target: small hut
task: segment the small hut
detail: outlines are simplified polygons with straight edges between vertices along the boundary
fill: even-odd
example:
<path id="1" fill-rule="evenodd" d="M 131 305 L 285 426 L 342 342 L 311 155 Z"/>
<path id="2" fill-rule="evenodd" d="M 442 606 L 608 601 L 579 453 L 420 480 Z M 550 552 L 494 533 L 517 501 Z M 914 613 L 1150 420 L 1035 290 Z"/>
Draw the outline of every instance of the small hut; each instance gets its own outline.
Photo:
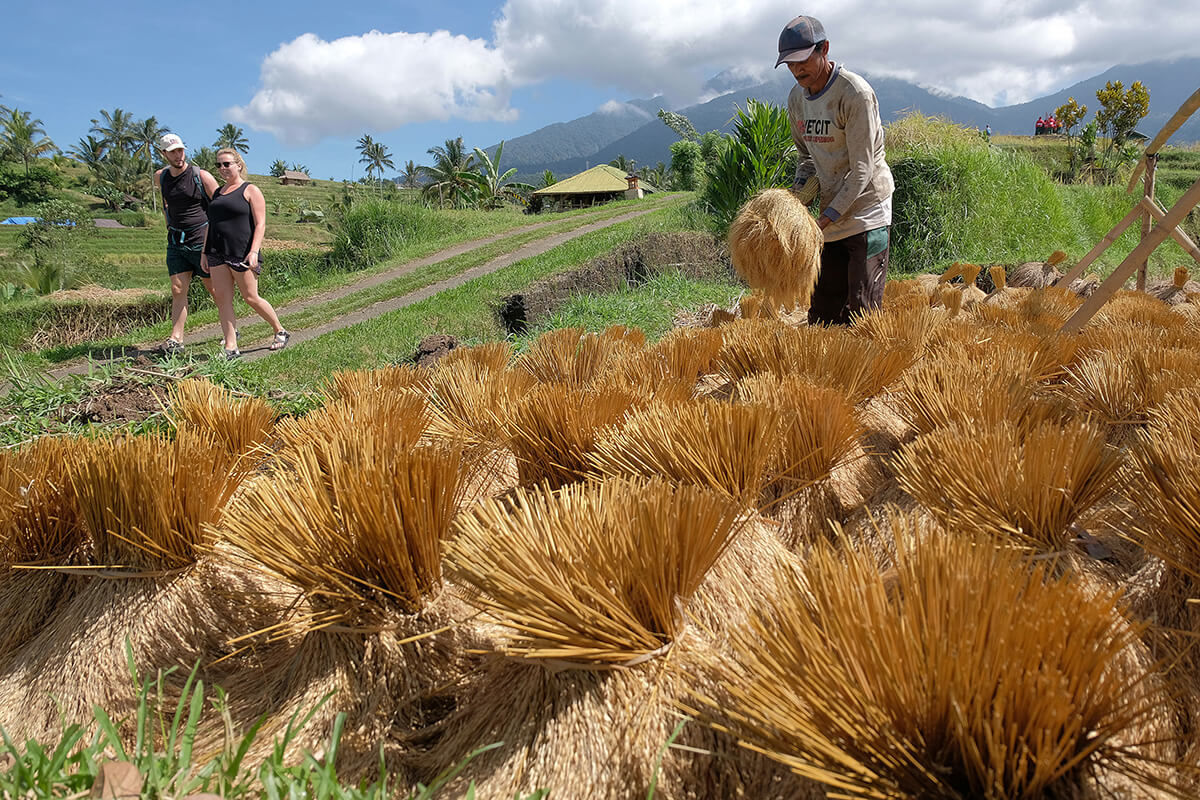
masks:
<path id="1" fill-rule="evenodd" d="M 280 178 L 281 185 L 294 185 L 305 186 L 311 184 L 311 179 L 306 173 L 293 170 L 285 170 Z"/>
<path id="2" fill-rule="evenodd" d="M 555 210 L 584 207 L 610 202 L 622 198 L 640 199 L 647 195 L 661 190 L 640 178 L 610 165 L 604 164 L 592 168 L 534 192 L 533 197 L 540 197 Z"/>

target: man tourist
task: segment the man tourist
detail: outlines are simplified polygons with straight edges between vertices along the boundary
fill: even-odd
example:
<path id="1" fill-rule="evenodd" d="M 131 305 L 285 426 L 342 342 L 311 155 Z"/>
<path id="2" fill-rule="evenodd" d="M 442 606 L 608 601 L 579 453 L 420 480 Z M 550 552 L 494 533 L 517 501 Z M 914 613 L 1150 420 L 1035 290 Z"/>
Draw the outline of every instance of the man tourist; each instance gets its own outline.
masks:
<path id="1" fill-rule="evenodd" d="M 186 146 L 178 135 L 169 132 L 160 138 L 159 147 L 167 166 L 157 172 L 155 178 L 160 184 L 168 236 L 166 262 L 171 284 L 172 305 L 171 312 L 172 328 L 170 336 L 159 348 L 167 356 L 183 351 L 182 341 L 187 314 L 188 294 L 193 275 L 200 277 L 211 296 L 212 288 L 210 273 L 202 266 L 201 258 L 208 224 L 207 204 L 218 185 L 212 174 L 186 162 Z"/>
<path id="2" fill-rule="evenodd" d="M 779 36 L 777 66 L 786 63 L 797 82 L 788 97 L 788 113 L 799 158 L 792 190 L 797 191 L 814 174 L 820 186 L 820 214 L 817 221 L 824 238 L 819 277 L 814 291 L 808 317 L 810 324 L 848 324 L 853 314 L 881 306 L 889 254 L 889 230 L 892 210 L 893 176 L 885 159 L 883 130 L 876 95 L 867 81 L 828 58 L 829 46 L 822 24 L 815 18 L 801 15 L 790 21 Z"/>

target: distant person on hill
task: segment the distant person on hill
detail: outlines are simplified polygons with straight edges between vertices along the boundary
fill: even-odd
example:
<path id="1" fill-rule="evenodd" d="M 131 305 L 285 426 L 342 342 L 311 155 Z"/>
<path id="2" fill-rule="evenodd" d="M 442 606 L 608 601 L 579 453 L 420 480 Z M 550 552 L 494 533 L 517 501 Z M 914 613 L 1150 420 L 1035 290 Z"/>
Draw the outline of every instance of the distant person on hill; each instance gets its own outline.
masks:
<path id="1" fill-rule="evenodd" d="M 1054 134 L 1058 133 L 1058 124 L 1056 119 L 1052 114 L 1047 120 L 1047 133 Z"/>
<path id="2" fill-rule="evenodd" d="M 992 131 L 989 124 L 985 124 L 984 135 L 985 140 L 990 142 L 990 139 L 992 135 Z"/>
<path id="3" fill-rule="evenodd" d="M 829 44 L 820 20 L 800 15 L 789 22 L 779 36 L 777 66 L 786 63 L 797 83 L 788 96 L 788 116 L 799 156 L 792 190 L 797 191 L 815 174 L 820 186 L 820 213 L 817 221 L 824 238 L 820 270 L 808 314 L 810 324 L 848 324 L 853 314 L 881 306 L 889 256 L 889 231 L 892 209 L 893 177 L 885 158 L 883 130 L 876 95 L 866 80 L 829 59 Z"/>
<path id="4" fill-rule="evenodd" d="M 216 154 L 216 162 L 223 184 L 212 197 L 208 207 L 209 230 L 204 249 L 205 264 L 212 275 L 212 284 L 224 340 L 224 356 L 230 360 L 240 356 L 235 326 L 234 293 L 235 285 L 246 303 L 274 329 L 274 337 L 269 349 L 278 351 L 288 343 L 291 334 L 282 327 L 273 306 L 258 295 L 257 278 L 261 271 L 260 249 L 265 235 L 265 199 L 260 189 L 246 181 L 246 168 L 240 153 L 230 148 L 223 148 Z"/>
<path id="5" fill-rule="evenodd" d="M 1045 119 L 1042 117 L 1040 115 L 1036 122 L 1035 129 L 1035 135 L 1043 135 L 1045 132 Z"/>
<path id="6" fill-rule="evenodd" d="M 210 198 L 217 188 L 217 182 L 210 173 L 186 162 L 186 146 L 178 135 L 169 132 L 159 139 L 159 148 L 167 166 L 157 171 L 155 177 L 160 187 L 168 235 L 166 263 L 171 285 L 172 306 L 171 311 L 172 328 L 170 336 L 158 349 L 165 354 L 174 354 L 183 351 L 182 341 L 188 311 L 187 304 L 190 285 L 194 275 L 199 277 L 211 295 L 213 291 L 210 275 L 202 264 L 202 253 L 208 221 L 206 210 Z"/>

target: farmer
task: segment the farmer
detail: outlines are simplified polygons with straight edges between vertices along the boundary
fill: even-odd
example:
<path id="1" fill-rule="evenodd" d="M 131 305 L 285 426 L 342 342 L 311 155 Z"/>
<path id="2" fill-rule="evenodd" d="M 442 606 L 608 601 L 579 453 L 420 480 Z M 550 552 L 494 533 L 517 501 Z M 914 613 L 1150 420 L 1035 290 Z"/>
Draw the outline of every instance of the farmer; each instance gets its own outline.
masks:
<path id="1" fill-rule="evenodd" d="M 223 184 L 211 199 L 208 208 L 210 228 L 204 249 L 205 267 L 211 271 L 213 288 L 224 339 L 224 356 L 230 360 L 240 357 L 235 326 L 234 293 L 235 286 L 248 306 L 271 326 L 274 334 L 269 350 L 278 350 L 287 345 L 291 334 L 283 328 L 272 305 L 258 294 L 258 276 L 261 272 L 260 250 L 265 234 L 265 199 L 260 189 L 246 180 L 247 172 L 241 154 L 234 149 L 223 148 L 217 152 L 216 162 Z"/>
<path id="2" fill-rule="evenodd" d="M 829 45 L 822 24 L 815 18 L 800 15 L 787 24 L 779 38 L 777 67 L 785 62 L 799 85 L 792 88 L 788 100 L 788 113 L 799 156 L 792 190 L 797 192 L 814 173 L 819 182 L 821 211 L 817 221 L 823 233 L 821 268 L 808 313 L 809 324 L 848 324 L 853 314 L 881 306 L 889 254 L 889 228 L 892 210 L 893 176 L 885 160 L 883 131 L 876 96 L 867 81 L 828 58 Z"/>
<path id="3" fill-rule="evenodd" d="M 211 295 L 212 287 L 210 274 L 202 265 L 202 253 L 208 222 L 206 211 L 209 199 L 217 188 L 217 182 L 210 173 L 186 162 L 186 146 L 178 135 L 169 132 L 159 139 L 159 148 L 167 166 L 157 171 L 156 176 L 161 192 L 168 236 L 166 263 L 170 279 L 172 300 L 171 314 L 172 328 L 170 336 L 158 349 L 166 355 L 183 351 L 182 339 L 186 320 L 189 288 L 194 274 L 199 277 Z"/>

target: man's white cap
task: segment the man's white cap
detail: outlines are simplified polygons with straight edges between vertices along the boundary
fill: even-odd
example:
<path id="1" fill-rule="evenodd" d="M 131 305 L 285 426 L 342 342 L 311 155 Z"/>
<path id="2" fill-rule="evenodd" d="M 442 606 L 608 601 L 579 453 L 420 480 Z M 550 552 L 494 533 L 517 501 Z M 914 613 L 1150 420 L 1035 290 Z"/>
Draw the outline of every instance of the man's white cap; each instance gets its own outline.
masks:
<path id="1" fill-rule="evenodd" d="M 167 152 L 177 149 L 185 149 L 185 145 L 180 136 L 172 133 L 169 133 L 162 136 L 159 141 L 159 146 L 162 151 Z"/>

